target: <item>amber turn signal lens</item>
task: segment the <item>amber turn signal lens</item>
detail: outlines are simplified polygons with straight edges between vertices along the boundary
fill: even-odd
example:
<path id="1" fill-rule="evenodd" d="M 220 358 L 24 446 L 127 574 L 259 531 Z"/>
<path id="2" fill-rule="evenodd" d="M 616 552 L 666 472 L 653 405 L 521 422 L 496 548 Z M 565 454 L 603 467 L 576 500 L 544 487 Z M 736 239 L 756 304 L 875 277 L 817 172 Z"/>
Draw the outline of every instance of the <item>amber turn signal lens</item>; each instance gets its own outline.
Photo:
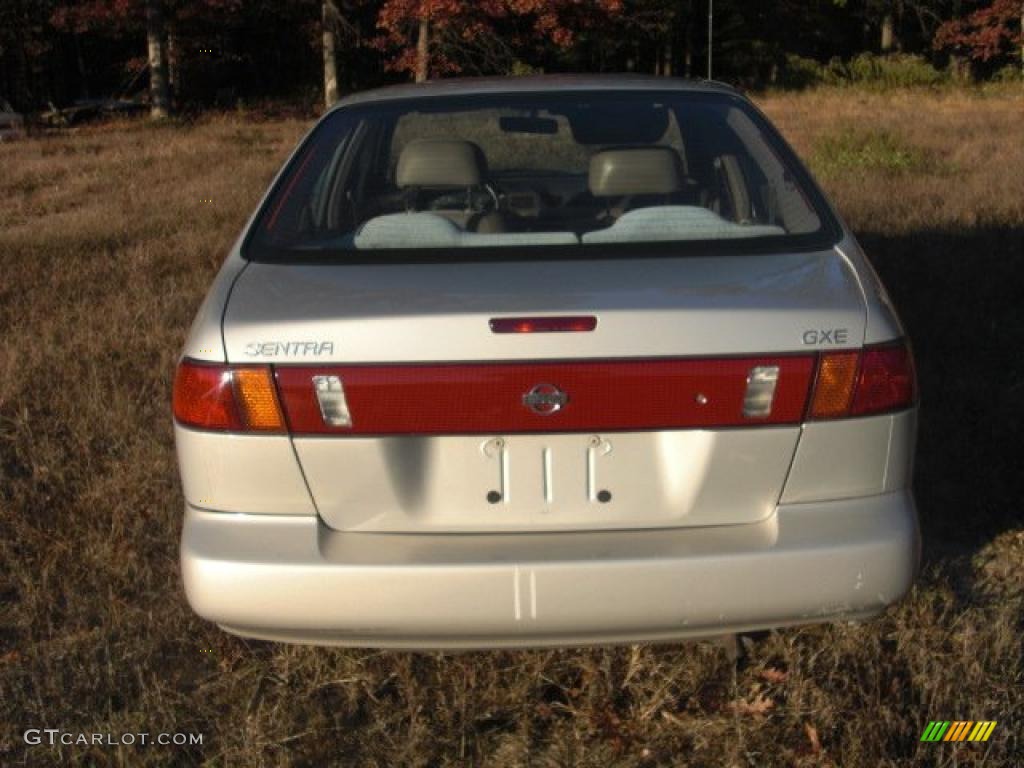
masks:
<path id="1" fill-rule="evenodd" d="M 232 374 L 236 398 L 243 421 L 248 429 L 258 431 L 284 431 L 284 422 L 269 368 L 235 368 Z"/>
<path id="2" fill-rule="evenodd" d="M 848 414 L 851 401 L 853 395 L 859 359 L 858 352 L 825 353 L 820 360 L 809 417 L 815 419 L 844 417 Z"/>

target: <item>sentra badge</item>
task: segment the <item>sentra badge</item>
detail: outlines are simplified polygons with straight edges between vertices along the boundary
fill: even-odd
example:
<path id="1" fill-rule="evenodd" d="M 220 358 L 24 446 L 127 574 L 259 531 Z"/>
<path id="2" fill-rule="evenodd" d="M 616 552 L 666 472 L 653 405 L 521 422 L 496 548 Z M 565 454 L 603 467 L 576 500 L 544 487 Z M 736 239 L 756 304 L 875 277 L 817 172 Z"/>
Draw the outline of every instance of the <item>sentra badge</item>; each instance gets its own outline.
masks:
<path id="1" fill-rule="evenodd" d="M 265 342 L 252 342 L 246 345 L 245 352 L 246 356 L 258 357 L 317 356 L 332 354 L 334 350 L 333 342 L 327 341 L 267 341 Z"/>

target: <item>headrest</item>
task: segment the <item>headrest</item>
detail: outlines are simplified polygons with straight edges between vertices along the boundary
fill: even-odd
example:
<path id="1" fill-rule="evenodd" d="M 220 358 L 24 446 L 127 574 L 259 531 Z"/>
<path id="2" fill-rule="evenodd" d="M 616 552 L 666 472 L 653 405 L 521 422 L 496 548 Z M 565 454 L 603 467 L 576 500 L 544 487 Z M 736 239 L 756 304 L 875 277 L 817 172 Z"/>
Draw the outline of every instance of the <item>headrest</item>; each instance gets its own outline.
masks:
<path id="1" fill-rule="evenodd" d="M 592 155 L 589 167 L 589 190 L 594 196 L 605 197 L 650 194 L 669 194 L 683 189 L 683 176 L 680 158 L 671 147 L 656 146 L 606 150 Z"/>
<path id="2" fill-rule="evenodd" d="M 486 173 L 486 163 L 484 155 L 477 145 L 469 141 L 442 139 L 418 139 L 410 142 L 403 148 L 397 164 L 396 181 L 398 187 L 467 187 L 479 185 L 483 180 Z"/>

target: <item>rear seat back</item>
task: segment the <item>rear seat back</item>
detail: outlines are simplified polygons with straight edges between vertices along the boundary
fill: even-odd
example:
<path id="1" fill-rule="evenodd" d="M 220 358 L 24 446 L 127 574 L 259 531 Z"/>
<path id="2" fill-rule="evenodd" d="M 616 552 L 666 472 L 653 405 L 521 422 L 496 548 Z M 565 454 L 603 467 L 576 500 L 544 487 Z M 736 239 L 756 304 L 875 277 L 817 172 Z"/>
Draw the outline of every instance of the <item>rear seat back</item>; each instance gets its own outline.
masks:
<path id="1" fill-rule="evenodd" d="M 420 190 L 464 189 L 466 193 L 466 205 L 460 209 L 431 209 L 432 213 L 445 217 L 465 231 L 494 233 L 505 231 L 503 216 L 496 212 L 481 213 L 472 209 L 470 204 L 472 189 L 485 186 L 487 176 L 487 163 L 485 155 L 478 145 L 469 141 L 457 139 L 418 139 L 410 142 L 402 149 L 396 168 L 396 183 L 399 188 L 408 191 L 407 208 L 413 211 L 421 210 Z"/>
<path id="2" fill-rule="evenodd" d="M 637 208 L 685 202 L 693 185 L 687 177 L 682 158 L 676 150 L 669 146 L 618 147 L 601 151 L 591 157 L 588 176 L 588 187 L 590 194 L 606 202 L 605 218 L 618 219 L 623 213 Z"/>

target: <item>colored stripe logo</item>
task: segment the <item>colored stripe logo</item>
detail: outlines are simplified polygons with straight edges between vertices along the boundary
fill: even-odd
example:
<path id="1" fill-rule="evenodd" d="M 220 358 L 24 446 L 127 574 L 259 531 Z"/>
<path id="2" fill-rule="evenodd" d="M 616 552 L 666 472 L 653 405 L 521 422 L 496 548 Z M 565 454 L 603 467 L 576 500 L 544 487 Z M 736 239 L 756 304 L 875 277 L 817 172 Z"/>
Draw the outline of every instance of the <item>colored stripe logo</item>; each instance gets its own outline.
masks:
<path id="1" fill-rule="evenodd" d="M 996 725 L 996 721 L 930 721 L 923 733 L 920 740 L 924 742 L 953 741 L 953 742 L 972 741 L 983 742 L 988 740 Z"/>

